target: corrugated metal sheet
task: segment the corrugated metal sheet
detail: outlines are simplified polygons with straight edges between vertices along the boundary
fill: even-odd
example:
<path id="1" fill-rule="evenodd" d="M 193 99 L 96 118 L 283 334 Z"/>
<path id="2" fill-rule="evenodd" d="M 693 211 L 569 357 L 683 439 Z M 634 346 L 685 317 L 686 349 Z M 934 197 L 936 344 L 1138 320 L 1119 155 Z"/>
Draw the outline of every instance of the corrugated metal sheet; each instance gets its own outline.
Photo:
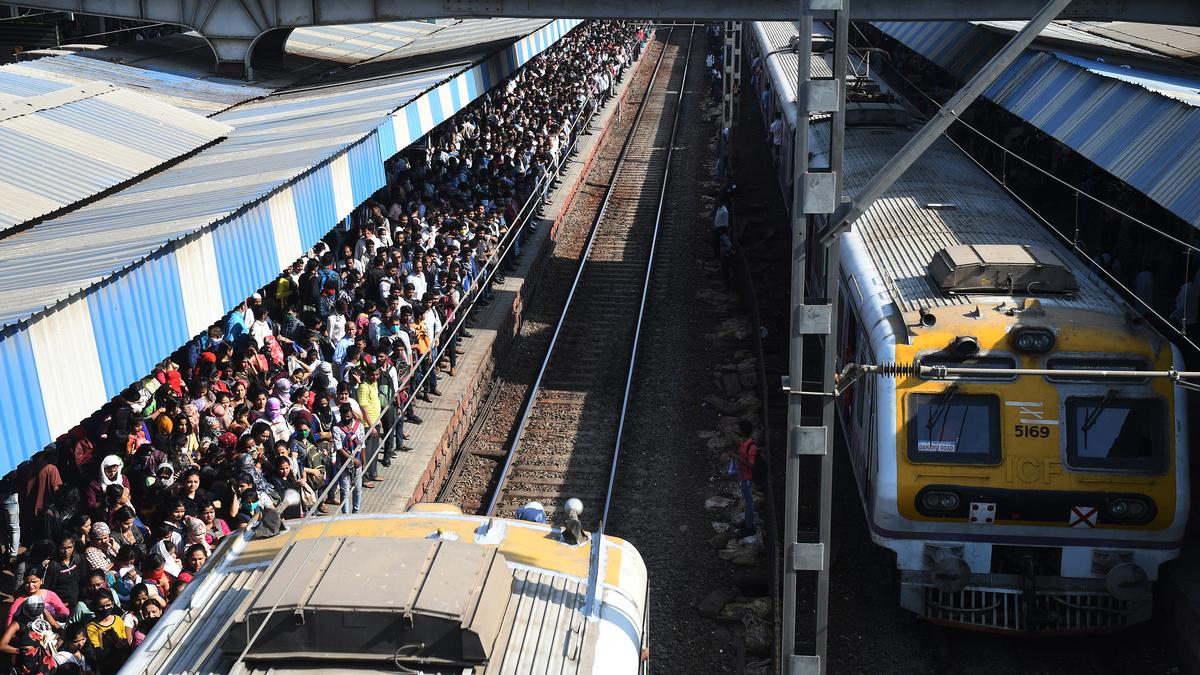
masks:
<path id="1" fill-rule="evenodd" d="M 203 79 L 102 60 L 94 53 L 86 53 L 0 66 L 0 94 L 21 97 L 41 94 L 68 87 L 98 82 L 107 82 L 124 89 L 141 93 L 176 107 L 199 115 L 210 116 L 233 105 L 270 94 L 270 89 L 239 83 L 214 79 Z"/>
<path id="2" fill-rule="evenodd" d="M 1058 58 L 1085 69 L 1095 74 L 1135 84 L 1150 91 L 1182 102 L 1192 106 L 1200 106 L 1200 78 L 1160 73 L 1124 64 L 1111 63 L 1094 59 L 1087 59 L 1061 53 L 1055 53 Z"/>
<path id="3" fill-rule="evenodd" d="M 967 79 L 986 63 L 994 53 L 1002 47 L 1002 39 L 990 32 L 976 27 L 967 22 L 873 22 L 874 26 L 949 72 Z"/>
<path id="4" fill-rule="evenodd" d="M 1070 22 L 1073 27 L 1082 32 L 1086 32 L 1121 43 L 1175 58 L 1196 60 L 1200 55 L 1200 28 L 1191 26 L 1180 26 L 1122 22 Z"/>
<path id="5" fill-rule="evenodd" d="M 224 141 L 118 193 L 0 241 L 0 278 L 12 280 L 0 302 L 0 322 L 7 326 L 138 261 L 166 243 L 224 219 L 320 164 L 372 131 L 384 115 L 461 69 L 454 66 L 364 83 L 278 96 L 250 103 L 217 116 L 216 120 L 234 127 Z M 225 259 L 230 275 L 242 275 L 243 262 L 218 256 L 218 263 Z M 243 248 L 243 257 L 255 256 L 254 250 Z M 240 288 L 245 284 L 232 282 L 228 289 Z M 336 221 L 323 223 L 326 232 Z"/>
<path id="6" fill-rule="evenodd" d="M 1153 55 L 1151 51 L 1134 46 L 1128 43 L 1098 35 L 1087 31 L 1086 24 L 1072 21 L 1055 21 L 1039 34 L 1038 41 L 1044 43 L 1058 42 L 1069 43 L 1085 49 L 1095 50 L 1118 51 L 1139 55 Z M 971 23 L 1003 33 L 1007 36 L 1015 33 L 1023 28 L 1027 22 L 1023 21 L 981 21 Z"/>
<path id="7" fill-rule="evenodd" d="M 18 99 L 0 106 L 0 196 L 0 232 L 68 206 L 127 181 L 226 135 L 231 126 L 176 109 L 143 95 L 99 83 Z"/>
<path id="8" fill-rule="evenodd" d="M 0 449 L 0 457 L 25 457 L 106 402 L 108 390 L 134 372 L 140 375 L 254 289 L 270 281 L 280 269 L 279 262 L 300 246 L 308 249 L 355 206 L 385 183 L 381 164 L 395 146 L 404 147 L 483 92 L 487 77 L 502 77 L 566 33 L 579 22 L 558 20 L 543 24 L 540 34 L 523 38 L 474 67 L 454 65 L 291 92 L 242 105 L 215 118 L 235 127 L 225 140 L 119 192 L 0 240 L 0 325 L 7 330 L 0 339 L 0 352 L 24 353 L 6 342 L 31 330 L 31 348 L 44 386 L 13 393 L 45 409 L 47 423 Z M 115 355 L 117 339 L 96 334 L 134 316 L 116 306 L 152 308 L 137 325 L 143 330 L 158 330 L 162 312 L 180 313 L 183 321 L 164 321 L 162 337 Z M 135 274 L 138 281 L 113 285 L 112 297 L 97 298 L 96 286 Z M 157 260 L 175 267 L 175 274 L 165 273 L 146 261 Z M 379 142 L 383 126 L 391 138 L 386 149 Z M 59 355 L 71 343 L 70 360 Z M 431 98 L 441 101 L 435 114 Z"/>
<path id="9" fill-rule="evenodd" d="M 422 37 L 443 29 L 446 25 L 417 21 L 391 22 L 297 28 L 289 35 L 285 48 L 286 53 L 293 56 L 299 56 L 350 64 L 380 58 L 405 46 Z"/>
<path id="10" fill-rule="evenodd" d="M 1188 222 L 1200 227 L 1200 109 L 1183 101 L 1194 102 L 1200 81 L 1138 69 L 1114 68 L 1093 62 L 1083 62 L 1073 55 L 1026 50 L 983 95 L 1052 136 Z M 980 35 L 947 28 L 947 23 L 896 24 L 878 23 L 878 27 L 963 80 L 973 72 L 963 55 L 977 51 Z"/>
<path id="11" fill-rule="evenodd" d="M 586 598 L 586 581 L 560 574 L 532 569 L 513 569 L 512 599 L 504 623 L 512 627 L 500 658 L 490 661 L 485 670 L 486 675 L 517 673 L 569 675 L 584 672 L 584 655 L 591 651 L 584 647 L 585 643 L 595 643 L 597 623 L 585 619 L 582 611 Z M 566 649 L 567 644 L 576 644 L 578 649 Z"/>
<path id="12" fill-rule="evenodd" d="M 436 52 L 446 52 L 515 38 L 528 35 L 538 36 L 535 41 L 540 45 L 532 48 L 519 63 L 523 63 L 534 54 L 544 50 L 553 42 L 548 34 L 539 31 L 548 24 L 544 19 L 493 18 L 467 21 L 446 28 L 427 39 L 417 40 L 405 46 L 386 58 L 408 58 Z"/>
<path id="13" fill-rule="evenodd" d="M 420 55 L 457 50 L 528 35 L 545 26 L 547 22 L 543 19 L 525 19 L 498 18 L 494 19 L 450 20 L 435 23 L 419 21 L 377 23 L 301 28 L 292 32 L 285 48 L 290 55 L 351 64 L 409 58 Z"/>
<path id="14" fill-rule="evenodd" d="M 1100 76 L 1051 54 L 1027 51 L 986 94 L 990 99 L 1054 137 L 1190 223 L 1200 226 L 1200 109 L 1154 94 L 1143 87 Z"/>
<path id="15" fill-rule="evenodd" d="M 24 332 L 18 332 L 0 340 L 0 418 L 5 421 L 0 427 L 0 460 L 6 467 L 14 467 L 42 447 L 51 436 L 42 399 L 42 388 L 30 336 Z"/>

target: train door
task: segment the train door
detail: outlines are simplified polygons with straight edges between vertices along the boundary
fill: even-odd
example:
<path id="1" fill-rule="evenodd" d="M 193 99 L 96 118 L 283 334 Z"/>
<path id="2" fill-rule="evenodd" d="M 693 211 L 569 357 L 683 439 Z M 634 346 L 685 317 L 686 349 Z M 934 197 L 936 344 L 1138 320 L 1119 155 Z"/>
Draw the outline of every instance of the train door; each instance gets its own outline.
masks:
<path id="1" fill-rule="evenodd" d="M 871 409 L 873 401 L 873 378 L 861 378 L 840 395 L 838 402 L 842 430 L 851 460 L 857 485 L 864 496 L 868 494 L 869 478 L 871 469 L 869 424 L 872 418 Z M 852 305 L 846 301 L 846 295 L 839 295 L 839 361 L 837 371 L 841 371 L 845 364 L 852 362 L 866 362 L 869 349 L 868 339 Z"/>

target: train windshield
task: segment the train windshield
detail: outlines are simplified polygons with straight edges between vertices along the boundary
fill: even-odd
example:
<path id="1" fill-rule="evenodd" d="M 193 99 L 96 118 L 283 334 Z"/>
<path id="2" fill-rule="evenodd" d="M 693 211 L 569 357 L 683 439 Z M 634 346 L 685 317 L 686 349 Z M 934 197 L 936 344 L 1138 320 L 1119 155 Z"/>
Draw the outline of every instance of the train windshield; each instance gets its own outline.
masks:
<path id="1" fill-rule="evenodd" d="M 912 461 L 995 464 L 1000 459 L 999 419 L 999 400 L 995 395 L 961 394 L 958 385 L 952 385 L 939 394 L 913 394 L 908 397 L 910 409 L 909 442 L 908 456 Z"/>
<path id="2" fill-rule="evenodd" d="M 1164 411 L 1162 400 L 1146 398 L 1121 398 L 1115 390 L 1111 390 L 1103 397 L 1071 397 L 1066 402 L 1068 458 L 1070 465 L 1076 467 L 1139 470 L 1156 470 L 1162 468 L 1165 457 Z"/>

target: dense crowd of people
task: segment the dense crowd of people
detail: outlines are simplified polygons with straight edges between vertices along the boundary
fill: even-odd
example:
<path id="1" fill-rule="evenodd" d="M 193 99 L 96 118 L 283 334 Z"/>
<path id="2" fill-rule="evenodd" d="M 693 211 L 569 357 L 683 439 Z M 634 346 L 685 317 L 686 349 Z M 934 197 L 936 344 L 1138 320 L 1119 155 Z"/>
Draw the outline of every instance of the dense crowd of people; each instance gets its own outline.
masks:
<path id="1" fill-rule="evenodd" d="M 439 396 L 439 377 L 457 375 L 458 339 L 471 335 L 459 326 L 464 303 L 489 301 L 490 270 L 510 246 L 513 260 L 528 229 L 516 227 L 524 204 L 538 205 L 587 114 L 608 97 L 628 64 L 636 59 L 647 36 L 641 24 L 597 20 L 580 26 L 519 72 L 385 165 L 389 186 L 275 280 L 68 434 L 5 477 L 0 485 L 8 527 L 0 531 L 8 566 L 17 582 L 0 651 L 12 655 L 18 673 L 115 672 L 227 535 L 249 525 L 263 509 L 279 509 L 295 516 L 360 509 L 363 492 L 382 480 L 376 469 L 404 450 L 405 424 L 422 424 L 409 400 Z"/>

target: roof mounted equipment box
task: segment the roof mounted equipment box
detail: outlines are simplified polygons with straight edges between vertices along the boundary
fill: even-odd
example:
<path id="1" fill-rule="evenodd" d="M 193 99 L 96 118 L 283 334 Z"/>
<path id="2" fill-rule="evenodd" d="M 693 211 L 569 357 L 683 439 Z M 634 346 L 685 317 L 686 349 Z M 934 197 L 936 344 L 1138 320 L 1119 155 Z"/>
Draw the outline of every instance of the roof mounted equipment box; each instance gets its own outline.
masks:
<path id="1" fill-rule="evenodd" d="M 1035 246 L 1017 245 L 955 245 L 939 250 L 928 265 L 929 275 L 942 291 L 950 294 L 979 293 L 1017 295 L 1069 295 L 1078 291 L 1078 284 L 1073 274 L 1059 258 L 1047 249 Z"/>

